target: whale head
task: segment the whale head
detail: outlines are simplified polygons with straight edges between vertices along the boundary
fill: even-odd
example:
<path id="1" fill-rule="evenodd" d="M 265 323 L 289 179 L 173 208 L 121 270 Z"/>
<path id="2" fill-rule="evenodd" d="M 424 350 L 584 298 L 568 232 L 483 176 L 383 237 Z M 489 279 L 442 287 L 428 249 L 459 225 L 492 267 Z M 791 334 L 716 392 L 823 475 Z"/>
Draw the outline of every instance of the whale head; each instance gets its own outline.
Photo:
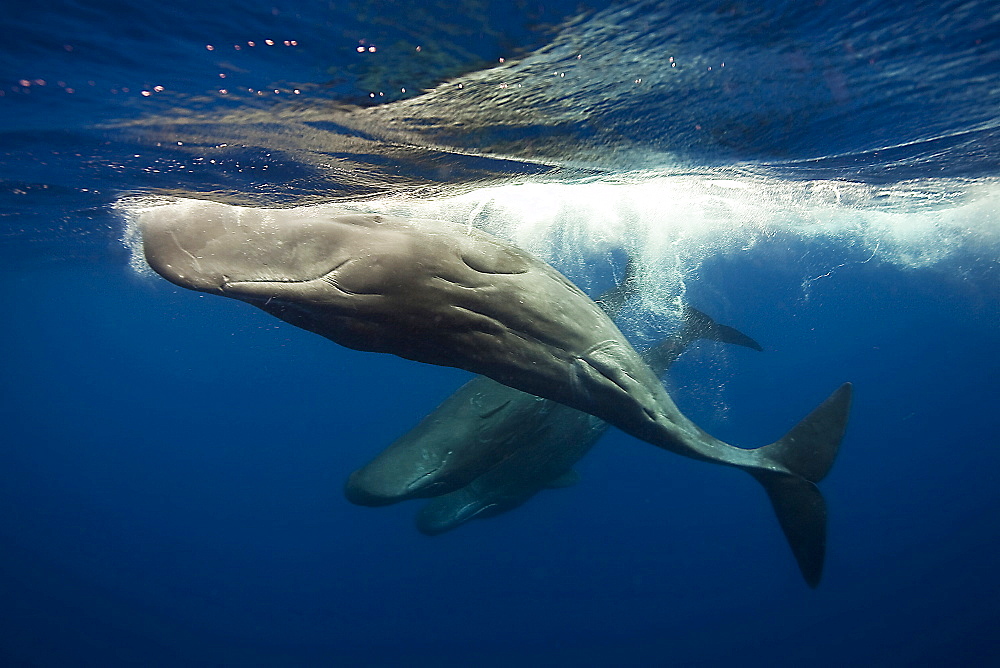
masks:
<path id="1" fill-rule="evenodd" d="M 293 215 L 291 210 L 246 208 L 199 200 L 184 200 L 178 205 L 154 208 L 142 213 L 140 221 L 144 256 L 150 267 L 169 281 L 184 288 L 239 297 L 234 287 L 242 283 L 267 282 L 293 283 L 308 281 L 325 275 L 344 259 L 344 230 L 330 214 Z"/>

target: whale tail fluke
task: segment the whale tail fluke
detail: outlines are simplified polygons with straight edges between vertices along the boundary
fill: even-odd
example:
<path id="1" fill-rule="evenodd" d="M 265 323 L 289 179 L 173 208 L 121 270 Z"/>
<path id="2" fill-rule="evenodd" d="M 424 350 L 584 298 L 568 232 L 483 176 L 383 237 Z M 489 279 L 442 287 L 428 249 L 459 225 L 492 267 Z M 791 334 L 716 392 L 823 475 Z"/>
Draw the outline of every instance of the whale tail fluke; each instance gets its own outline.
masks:
<path id="1" fill-rule="evenodd" d="M 827 517 L 826 503 L 816 484 L 826 476 L 833 464 L 846 428 L 851 401 L 852 385 L 846 382 L 779 440 L 760 449 L 762 455 L 786 470 L 746 469 L 765 489 L 803 576 L 810 587 L 818 586 L 822 573 L 825 554 Z"/>
<path id="2" fill-rule="evenodd" d="M 657 375 L 662 375 L 692 342 L 702 339 L 746 347 L 759 351 L 764 350 L 755 340 L 732 327 L 720 324 L 706 314 L 686 304 L 683 309 L 683 321 L 677 334 L 666 339 L 659 344 L 642 352 L 642 357 Z"/>
<path id="3" fill-rule="evenodd" d="M 766 459 L 776 463 L 786 470 L 813 483 L 818 483 L 826 476 L 833 464 L 846 429 L 852 394 L 852 384 L 846 382 L 779 440 L 757 450 Z"/>
<path id="4" fill-rule="evenodd" d="M 766 491 L 781 527 L 804 579 L 810 588 L 816 588 L 820 582 L 825 558 L 827 515 L 825 499 L 816 485 L 808 480 L 786 474 L 766 471 L 750 471 Z"/>
<path id="5" fill-rule="evenodd" d="M 728 344 L 741 346 L 760 351 L 764 350 L 758 342 L 734 328 L 720 324 L 706 314 L 690 306 L 684 306 L 684 322 L 680 336 L 691 341 L 701 338 Z"/>

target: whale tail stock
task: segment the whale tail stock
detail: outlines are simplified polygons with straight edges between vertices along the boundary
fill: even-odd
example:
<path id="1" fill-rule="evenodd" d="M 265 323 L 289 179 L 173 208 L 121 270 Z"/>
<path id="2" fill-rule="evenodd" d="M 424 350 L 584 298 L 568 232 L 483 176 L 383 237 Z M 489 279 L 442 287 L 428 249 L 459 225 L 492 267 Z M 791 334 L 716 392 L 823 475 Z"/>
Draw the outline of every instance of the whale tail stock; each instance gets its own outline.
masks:
<path id="1" fill-rule="evenodd" d="M 763 457 L 779 465 L 784 471 L 770 470 L 759 468 L 745 468 L 765 489 L 783 531 L 804 578 L 810 587 L 815 588 L 821 579 L 825 555 L 827 520 L 826 503 L 816 484 L 826 476 L 833 464 L 846 428 L 852 393 L 851 383 L 845 383 L 779 440 L 757 450 Z"/>

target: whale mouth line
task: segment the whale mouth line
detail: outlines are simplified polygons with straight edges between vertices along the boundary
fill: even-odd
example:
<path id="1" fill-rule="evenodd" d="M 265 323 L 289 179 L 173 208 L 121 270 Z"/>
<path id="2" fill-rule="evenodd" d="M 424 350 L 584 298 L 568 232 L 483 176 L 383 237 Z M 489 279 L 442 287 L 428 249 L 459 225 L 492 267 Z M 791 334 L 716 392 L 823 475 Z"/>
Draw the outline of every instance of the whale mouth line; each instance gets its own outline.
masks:
<path id="1" fill-rule="evenodd" d="M 223 290 L 227 288 L 237 288 L 240 286 L 249 285 L 272 284 L 302 284 L 317 280 L 316 278 L 300 279 L 257 279 L 229 280 L 224 277 L 220 286 Z"/>
<path id="2" fill-rule="evenodd" d="M 461 507 L 456 513 L 456 515 L 462 522 L 470 520 L 493 508 L 497 507 L 499 505 L 493 502 L 477 507 L 475 502 L 471 502 Z"/>
<path id="3" fill-rule="evenodd" d="M 314 276 L 302 278 L 282 278 L 278 277 L 272 278 L 257 278 L 233 280 L 223 273 L 220 288 L 224 290 L 229 287 L 233 287 L 237 288 L 241 285 L 253 285 L 274 283 L 277 284 L 303 284 L 325 279 L 327 279 L 345 265 L 352 261 L 354 258 L 348 257 L 339 262 L 331 268 L 323 271 Z"/>
<path id="4" fill-rule="evenodd" d="M 425 487 L 421 483 L 429 476 L 433 475 L 442 468 L 442 464 L 439 465 L 424 473 L 414 480 L 407 484 L 406 488 L 408 492 L 416 491 L 433 487 L 433 484 Z M 441 483 L 433 483 L 437 485 Z"/>

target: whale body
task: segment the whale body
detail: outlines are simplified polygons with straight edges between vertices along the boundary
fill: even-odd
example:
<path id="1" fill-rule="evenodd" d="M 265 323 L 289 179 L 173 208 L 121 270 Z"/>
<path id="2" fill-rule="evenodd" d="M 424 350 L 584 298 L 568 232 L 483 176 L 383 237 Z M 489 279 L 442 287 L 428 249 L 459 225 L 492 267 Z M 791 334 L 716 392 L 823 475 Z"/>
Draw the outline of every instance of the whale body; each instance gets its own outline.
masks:
<path id="1" fill-rule="evenodd" d="M 154 271 L 180 287 L 242 300 L 290 323 L 356 350 L 391 353 L 417 361 L 466 369 L 522 391 L 558 402 L 599 418 L 640 439 L 677 454 L 739 468 L 761 480 L 774 502 L 773 490 L 826 475 L 811 457 L 803 457 L 797 440 L 807 437 L 816 442 L 810 449 L 836 449 L 845 431 L 850 385 L 843 386 L 830 398 L 836 407 L 802 429 L 802 423 L 778 442 L 751 450 L 734 447 L 710 436 L 683 416 L 658 379 L 610 319 L 592 300 L 551 266 L 487 232 L 443 221 L 401 218 L 376 214 L 333 213 L 325 206 L 278 209 L 249 208 L 198 200 L 182 200 L 173 205 L 153 207 L 138 215 L 145 259 Z"/>

